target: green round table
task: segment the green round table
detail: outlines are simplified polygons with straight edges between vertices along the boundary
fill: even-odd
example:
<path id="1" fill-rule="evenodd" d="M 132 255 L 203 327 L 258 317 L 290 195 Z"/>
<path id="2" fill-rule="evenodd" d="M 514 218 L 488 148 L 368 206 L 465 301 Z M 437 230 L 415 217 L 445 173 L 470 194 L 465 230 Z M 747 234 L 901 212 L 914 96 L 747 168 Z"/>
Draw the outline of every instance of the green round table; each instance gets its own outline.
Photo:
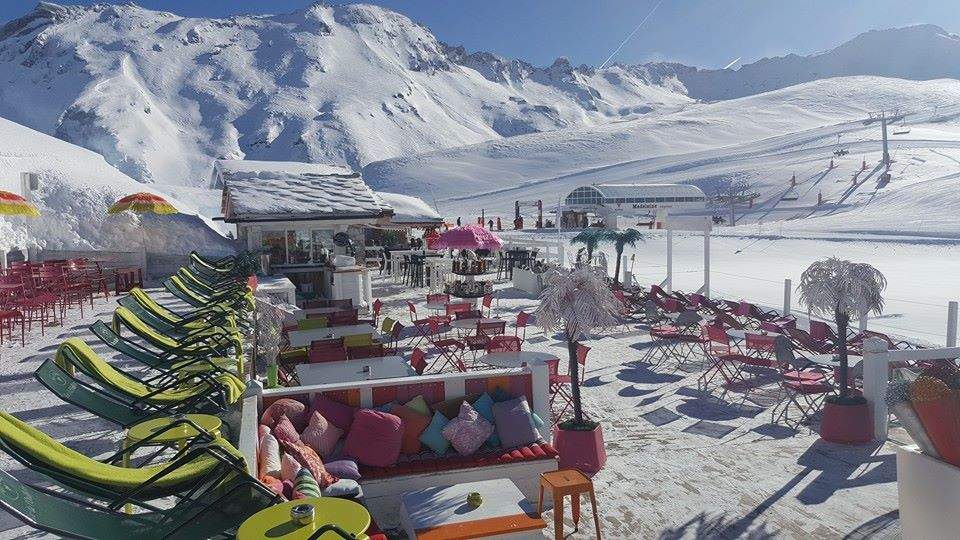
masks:
<path id="1" fill-rule="evenodd" d="M 275 505 L 260 511 L 246 519 L 237 531 L 236 540 L 260 540 L 264 539 L 305 540 L 321 527 L 328 524 L 335 524 L 347 532 L 355 534 L 358 539 L 367 539 L 365 532 L 372 522 L 368 511 L 361 505 L 353 501 L 331 497 L 304 498 Z M 315 518 L 313 523 L 306 525 L 300 525 L 293 522 L 290 517 L 291 508 L 300 504 L 312 504 L 315 509 Z M 336 532 L 327 532 L 319 538 L 323 540 L 343 540 Z"/>

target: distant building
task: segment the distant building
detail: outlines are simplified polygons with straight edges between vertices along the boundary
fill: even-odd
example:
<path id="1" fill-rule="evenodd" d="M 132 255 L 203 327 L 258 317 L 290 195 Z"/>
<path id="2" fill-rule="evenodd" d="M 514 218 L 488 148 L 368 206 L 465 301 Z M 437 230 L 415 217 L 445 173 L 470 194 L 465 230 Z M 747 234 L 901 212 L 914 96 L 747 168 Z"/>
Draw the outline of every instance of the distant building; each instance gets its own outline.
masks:
<path id="1" fill-rule="evenodd" d="M 660 228 L 668 214 L 682 214 L 686 212 L 703 211 L 706 206 L 706 196 L 698 187 L 686 184 L 596 184 L 576 188 L 565 197 L 562 208 L 562 226 L 568 228 L 586 227 L 593 222 L 601 220 L 609 227 L 617 227 L 620 220 L 630 221 L 629 226 L 648 226 L 652 228 Z"/>

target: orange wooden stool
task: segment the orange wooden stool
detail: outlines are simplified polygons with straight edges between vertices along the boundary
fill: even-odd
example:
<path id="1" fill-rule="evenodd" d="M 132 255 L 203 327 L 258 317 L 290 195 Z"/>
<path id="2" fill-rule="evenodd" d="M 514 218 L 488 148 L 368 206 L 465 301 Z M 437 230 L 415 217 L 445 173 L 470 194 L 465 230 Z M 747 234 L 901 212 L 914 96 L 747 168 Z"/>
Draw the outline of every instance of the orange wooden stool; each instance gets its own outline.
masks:
<path id="1" fill-rule="evenodd" d="M 580 496 L 584 493 L 589 493 L 591 501 L 597 539 L 600 540 L 601 534 L 595 494 L 592 480 L 576 469 L 566 469 L 542 473 L 540 479 L 540 489 L 538 507 L 538 512 L 542 515 L 545 486 L 551 490 L 554 507 L 555 540 L 560 540 L 564 539 L 563 504 L 563 498 L 570 494 L 573 519 L 576 531 L 579 525 L 580 513 Z"/>

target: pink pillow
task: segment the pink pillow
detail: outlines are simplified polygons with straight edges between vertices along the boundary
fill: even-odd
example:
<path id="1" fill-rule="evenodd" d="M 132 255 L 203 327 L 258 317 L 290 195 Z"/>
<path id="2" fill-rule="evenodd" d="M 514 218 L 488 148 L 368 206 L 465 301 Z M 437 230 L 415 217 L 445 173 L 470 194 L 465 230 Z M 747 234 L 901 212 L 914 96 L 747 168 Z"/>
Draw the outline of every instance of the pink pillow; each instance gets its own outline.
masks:
<path id="1" fill-rule="evenodd" d="M 318 411 L 314 411 L 310 416 L 310 420 L 307 427 L 300 436 L 301 441 L 307 444 L 317 452 L 321 458 L 325 459 L 329 457 L 334 449 L 338 440 L 343 436 L 344 432 L 339 428 L 329 423 L 323 415 Z"/>
<path id="2" fill-rule="evenodd" d="M 260 476 L 259 481 L 265 485 L 277 494 L 283 496 L 283 485 L 282 481 L 272 476 Z"/>
<path id="3" fill-rule="evenodd" d="M 283 414 L 276 423 L 272 430 L 273 435 L 277 438 L 278 441 L 299 442 L 300 438 L 299 434 L 289 419 Z"/>
<path id="4" fill-rule="evenodd" d="M 260 424 L 258 427 L 258 441 L 262 439 L 264 435 L 270 433 L 270 429 L 267 425 Z"/>
<path id="5" fill-rule="evenodd" d="M 269 476 L 280 479 L 281 460 L 278 440 L 269 432 L 262 437 L 259 447 L 259 469 L 258 473 L 260 477 Z"/>
<path id="6" fill-rule="evenodd" d="M 337 481 L 339 479 L 326 471 L 322 461 L 315 451 L 310 447 L 298 440 L 295 442 L 283 441 L 280 443 L 283 451 L 309 470 L 322 489 Z"/>
<path id="7" fill-rule="evenodd" d="M 391 466 L 397 463 L 400 452 L 403 436 L 403 426 L 400 418 L 392 414 L 377 411 L 370 409 L 362 409 L 356 412 L 352 426 L 347 435 L 343 449 L 343 455 L 355 458 L 358 463 L 370 466 Z"/>
<path id="8" fill-rule="evenodd" d="M 357 409 L 348 405 L 343 404 L 333 400 L 321 394 L 317 394 L 311 405 L 310 412 L 319 411 L 330 423 L 344 431 L 349 431 Z"/>
<path id="9" fill-rule="evenodd" d="M 299 462 L 290 455 L 285 453 L 281 459 L 281 479 L 285 481 L 287 480 L 294 481 L 302 466 Z"/>
<path id="10" fill-rule="evenodd" d="M 305 404 L 299 401 L 288 398 L 282 398 L 270 405 L 263 413 L 261 417 L 260 423 L 272 428 L 282 415 L 286 415 L 297 430 L 298 432 L 304 429 L 307 424 L 307 409 Z"/>
<path id="11" fill-rule="evenodd" d="M 442 434 L 460 454 L 465 456 L 473 454 L 490 436 L 495 428 L 485 419 L 467 402 L 462 402 L 459 415 L 444 426 Z"/>

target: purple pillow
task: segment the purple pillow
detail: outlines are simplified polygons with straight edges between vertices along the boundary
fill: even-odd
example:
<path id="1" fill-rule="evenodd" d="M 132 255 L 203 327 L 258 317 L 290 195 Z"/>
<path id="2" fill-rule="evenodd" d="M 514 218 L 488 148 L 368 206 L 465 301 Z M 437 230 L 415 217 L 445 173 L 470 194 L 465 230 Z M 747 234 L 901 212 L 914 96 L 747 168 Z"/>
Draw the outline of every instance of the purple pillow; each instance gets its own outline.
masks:
<path id="1" fill-rule="evenodd" d="M 358 463 L 370 466 L 377 466 L 382 467 L 395 465 L 399 457 L 403 436 L 403 424 L 401 419 L 393 414 L 385 413 L 369 409 L 361 409 L 355 413 L 351 428 L 346 438 L 342 454 L 356 459 Z"/>
<path id="2" fill-rule="evenodd" d="M 503 448 L 509 448 L 528 445 L 541 439 L 540 434 L 534 426 L 531 411 L 525 397 L 519 397 L 511 400 L 493 404 L 493 411 L 494 420 Z"/>
<path id="3" fill-rule="evenodd" d="M 324 464 L 327 472 L 341 479 L 359 480 L 361 476 L 359 472 L 357 464 L 353 460 L 345 459 L 331 462 Z"/>
<path id="4" fill-rule="evenodd" d="M 343 404 L 333 400 L 321 394 L 317 394 L 312 403 L 310 408 L 310 412 L 319 411 L 323 417 L 335 426 L 345 431 L 349 430 L 353 421 L 357 409 L 348 405 Z"/>
<path id="5" fill-rule="evenodd" d="M 458 416 L 446 424 L 442 430 L 442 434 L 461 455 L 472 455 L 490 436 L 493 432 L 493 426 L 486 420 L 467 402 L 462 402 Z"/>

